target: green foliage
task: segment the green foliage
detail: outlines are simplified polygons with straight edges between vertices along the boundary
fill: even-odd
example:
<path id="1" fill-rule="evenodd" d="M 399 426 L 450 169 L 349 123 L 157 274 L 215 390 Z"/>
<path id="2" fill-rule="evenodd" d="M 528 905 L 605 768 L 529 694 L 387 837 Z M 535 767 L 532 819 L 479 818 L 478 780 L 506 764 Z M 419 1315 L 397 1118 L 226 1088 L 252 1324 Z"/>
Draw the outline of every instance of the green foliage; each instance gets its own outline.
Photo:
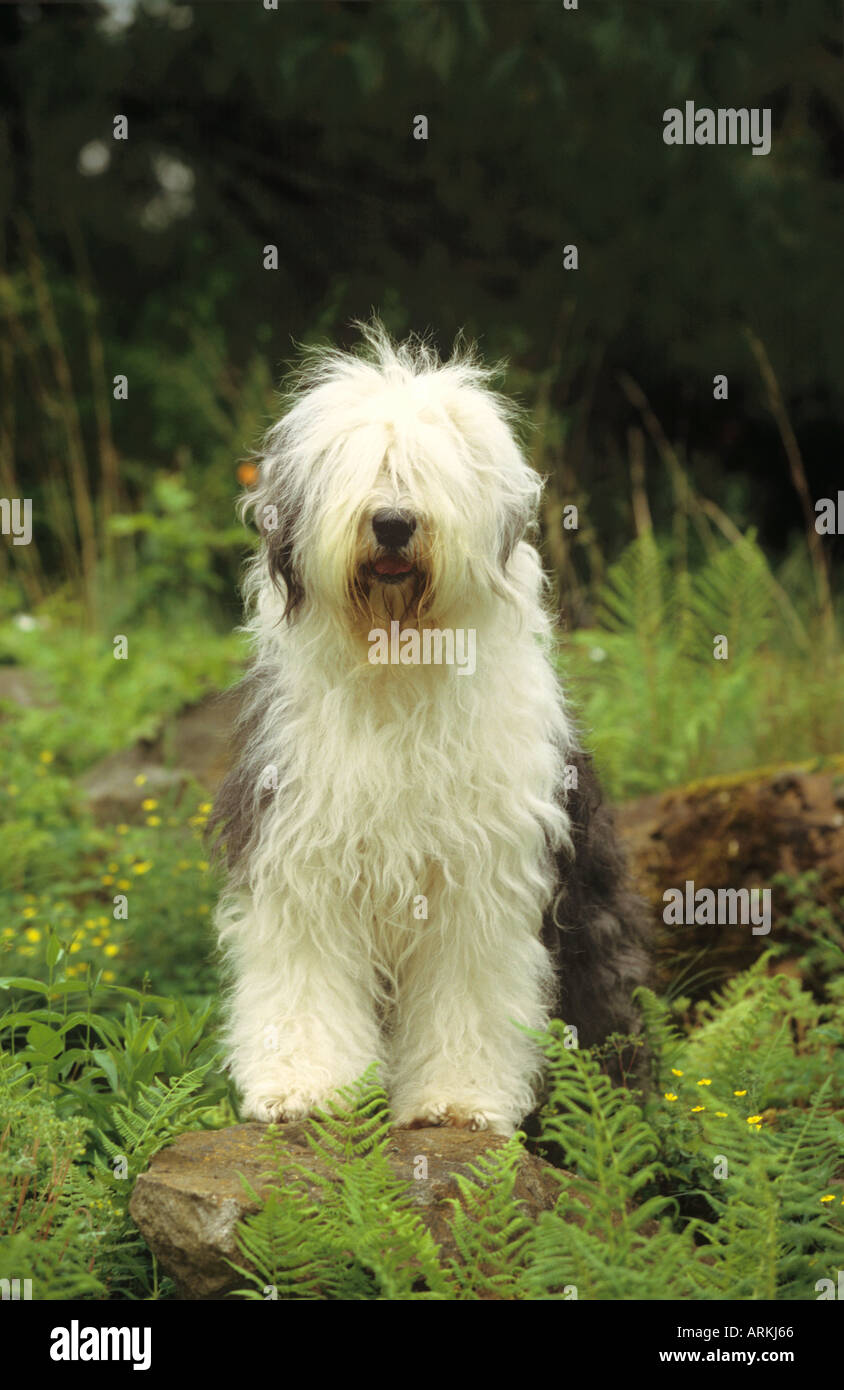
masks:
<path id="1" fill-rule="evenodd" d="M 0 1015 L 0 1266 L 0 1277 L 33 1279 L 33 1298 L 106 1297 L 158 1297 L 161 1292 L 150 1256 L 127 1211 L 134 1181 L 155 1151 L 185 1129 L 229 1123 L 232 1112 L 225 1099 L 225 1085 L 211 1074 L 218 1057 L 208 1030 L 209 1004 L 193 1013 L 183 1004 L 89 981 L 84 995 L 76 983 L 62 978 L 60 961 L 50 983 L 31 979 L 0 979 L 0 990 L 16 997 L 15 1006 Z"/>
<path id="2" fill-rule="evenodd" d="M 147 975 L 155 991 L 201 996 L 215 986 L 209 918 L 220 884 L 207 859 L 203 836 L 211 804 L 200 791 L 181 785 L 157 795 L 143 796 L 144 773 L 136 776 L 138 808 L 117 824 L 97 825 L 77 778 L 92 760 L 123 749 L 138 739 L 159 737 L 177 708 L 232 680 L 242 650 L 239 639 L 205 630 L 200 641 L 179 626 L 166 633 L 156 624 L 132 628 L 128 660 L 114 660 L 111 641 L 79 630 L 78 611 L 48 612 L 31 627 L 0 624 L 0 656 L 14 657 L 45 703 L 25 708 L 9 705 L 0 723 L 0 856 L 6 868 L 0 883 L 0 972 L 27 976 L 47 950 L 61 951 L 67 979 L 82 982 L 88 972 L 139 987 Z M 129 915 L 122 916 L 114 900 L 127 898 Z M 127 759 L 127 781 L 134 770 Z"/>
<path id="3" fill-rule="evenodd" d="M 789 908 L 783 917 L 788 939 L 802 944 L 801 963 L 804 976 L 818 981 L 828 998 L 844 998 L 844 897 L 836 898 L 822 886 L 820 873 L 813 869 L 796 876 L 781 873 L 772 878 L 772 888 L 785 890 Z"/>
<path id="4" fill-rule="evenodd" d="M 654 1083 L 645 1095 L 613 1086 L 590 1053 L 568 1048 L 565 1026 L 555 1023 L 543 1041 L 549 1065 L 548 1099 L 541 1114 L 540 1147 L 552 1144 L 564 1155 L 555 1207 L 529 1222 L 514 1192 L 523 1149 L 520 1136 L 482 1156 L 459 1182 L 451 1225 L 457 1255 L 445 1259 L 432 1247 L 412 1209 L 411 1185 L 398 1182 L 385 1159 L 389 1128 L 385 1096 L 369 1079 L 345 1093 L 344 1106 L 313 1122 L 308 1136 L 318 1169 L 298 1164 L 278 1149 L 268 1199 L 239 1229 L 246 1297 L 310 1298 L 587 1299 L 814 1299 L 818 1279 L 834 1277 L 844 1255 L 841 1101 L 844 1091 L 841 1007 L 821 1007 L 792 980 L 767 973 L 767 956 L 701 1009 L 697 1023 L 685 1038 L 672 1020 L 670 1007 L 645 990 L 640 999 Z"/>
<path id="5" fill-rule="evenodd" d="M 706 1255 L 701 1297 L 806 1298 L 844 1249 L 844 1227 L 832 1208 L 844 1205 L 840 1184 L 840 1155 L 844 1138 L 841 1114 L 844 1080 L 842 1049 L 844 1015 L 839 1005 L 821 1006 L 788 975 L 770 973 L 770 951 L 751 969 L 730 981 L 718 997 L 698 1005 L 693 1031 L 680 1045 L 666 1008 L 643 990 L 642 1003 L 652 1047 L 655 1094 L 649 1104 L 674 1191 L 680 1195 L 705 1194 L 708 1219 L 695 1227 Z M 714 1171 L 725 1158 L 727 1172 Z"/>
<path id="6" fill-rule="evenodd" d="M 752 532 L 731 544 L 719 543 L 697 570 L 671 567 L 671 549 L 647 531 L 632 543 L 610 569 L 602 591 L 597 628 L 573 633 L 567 641 L 564 663 L 586 735 L 610 794 L 617 798 L 649 792 L 671 785 L 769 762 L 793 761 L 839 750 L 844 742 L 844 712 L 838 693 L 844 683 L 844 658 L 800 618 L 781 588 Z M 715 639 L 727 638 L 727 659 L 715 659 Z"/>
<path id="7" fill-rule="evenodd" d="M 256 1288 L 244 1291 L 244 1297 L 262 1298 L 271 1287 L 278 1298 L 365 1299 L 408 1300 L 421 1288 L 427 1297 L 444 1296 L 447 1285 L 436 1261 L 436 1246 L 413 1207 L 409 1187 L 393 1175 L 386 1153 L 391 1131 L 385 1096 L 371 1070 L 355 1087 L 342 1089 L 339 1101 L 310 1124 L 307 1138 L 318 1167 L 300 1165 L 280 1151 L 269 1179 L 273 1191 L 259 1213 L 239 1224 L 238 1242 L 241 1253 L 252 1262 L 255 1273 L 237 1266 Z"/>
<path id="8" fill-rule="evenodd" d="M 205 695 L 232 684 L 239 674 L 246 648 L 239 633 L 218 633 L 208 621 L 198 625 L 195 616 L 164 623 L 152 608 L 143 621 L 134 621 L 128 633 L 128 658 L 115 660 L 114 639 L 122 630 L 88 630 L 79 604 L 57 596 L 33 614 L 5 615 L 0 625 L 0 666 L 19 666 L 38 688 L 38 701 L 25 707 L 10 706 L 3 712 L 14 717 L 13 727 L 4 720 L 2 752 L 3 781 L 7 783 L 31 766 L 21 791 L 28 798 L 38 790 L 34 781 L 41 752 L 52 753 L 58 771 L 77 774 L 108 753 L 125 749 L 139 739 L 155 739 L 168 717 Z M 15 806 L 17 816 L 26 808 Z"/>
<path id="9" fill-rule="evenodd" d="M 208 1103 L 195 1097 L 209 1069 L 210 1063 L 179 1076 L 170 1086 L 157 1079 L 151 1084 L 139 1083 L 131 1106 L 124 1103 L 116 1103 L 110 1110 L 111 1125 L 117 1132 L 117 1141 L 111 1141 L 107 1135 L 102 1135 L 103 1145 L 112 1161 L 118 1155 L 131 1159 L 130 1171 L 132 1178 L 145 1168 L 153 1154 L 165 1144 L 195 1124 Z"/>
<path id="10" fill-rule="evenodd" d="M 819 1277 L 833 1277 L 844 1253 L 844 1230 L 839 1218 L 834 1227 L 820 1202 L 818 1189 L 842 1206 L 841 1194 L 829 1191 L 840 1169 L 844 1126 L 831 1109 L 832 1079 L 826 1079 L 808 1110 L 786 1114 L 763 1136 L 760 1132 L 758 1153 L 741 1154 L 727 1181 L 727 1196 L 709 1195 L 716 1219 L 705 1226 L 706 1252 L 715 1259 L 706 1260 L 705 1296 L 748 1299 L 806 1299 Z"/>
<path id="11" fill-rule="evenodd" d="M 515 1195 L 523 1144 L 520 1136 L 483 1154 L 459 1180 L 451 1223 L 455 1255 L 442 1257 L 414 1206 L 413 1184 L 397 1179 L 389 1162 L 390 1122 L 385 1094 L 370 1073 L 307 1126 L 310 1161 L 294 1161 L 275 1130 L 268 1131 L 266 1201 L 238 1228 L 244 1298 L 317 1299 L 814 1299 L 818 1279 L 833 1277 L 844 1256 L 841 1099 L 844 1094 L 844 1009 L 839 1001 L 821 1005 L 788 976 L 770 973 L 770 954 L 701 1006 L 684 1036 L 669 1005 L 642 990 L 640 1000 L 653 1079 L 645 1094 L 613 1086 L 590 1053 L 567 1048 L 564 1026 L 555 1023 L 544 1041 L 550 1076 L 538 1143 L 563 1153 L 555 1206 L 530 1222 Z M 216 1078 L 209 1005 L 192 1013 L 183 1003 L 100 985 L 80 1000 L 76 984 L 60 978 L 61 960 L 51 982 L 0 980 L 17 1002 L 0 1020 L 0 1277 L 36 1279 L 35 1297 L 167 1297 L 126 1209 L 133 1181 L 156 1150 L 186 1128 L 224 1126 L 233 1117 L 223 1084 Z"/>
<path id="12" fill-rule="evenodd" d="M 548 1040 L 549 1096 L 542 1118 L 542 1140 L 560 1145 L 571 1173 L 560 1174 L 561 1194 L 554 1210 L 542 1214 L 532 1232 L 523 1284 L 527 1297 L 566 1297 L 566 1291 L 576 1286 L 578 1298 L 600 1299 L 694 1297 L 693 1263 L 695 1251 L 688 1231 L 674 1231 L 667 1219 L 656 1225 L 673 1204 L 657 1190 L 664 1173 L 658 1136 L 631 1092 L 614 1086 L 589 1054 L 567 1047 L 564 1025 L 554 1023 Z"/>
<path id="13" fill-rule="evenodd" d="M 523 1154 L 520 1138 L 514 1137 L 504 1148 L 481 1155 L 469 1168 L 472 1176 L 454 1175 L 461 1195 L 459 1200 L 452 1199 L 453 1213 L 451 1227 L 457 1257 L 449 1260 L 448 1271 L 452 1297 L 463 1299 L 490 1298 L 505 1299 L 517 1297 L 523 1287 L 522 1266 L 529 1248 L 531 1226 L 513 1195 Z"/>
<path id="14" fill-rule="evenodd" d="M 201 498 L 177 475 L 161 473 L 152 478 L 146 509 L 111 517 L 110 532 L 113 536 L 137 538 L 138 568 L 135 583 L 131 586 L 132 608 L 125 603 L 115 617 L 122 623 L 149 612 L 155 606 L 168 617 L 177 616 L 181 623 L 191 611 L 200 621 L 206 617 L 208 594 L 230 589 L 232 564 L 227 564 L 222 574 L 216 564 L 218 553 L 238 560 L 247 550 L 250 537 L 242 526 L 233 524 L 234 483 L 214 516 L 209 516 L 207 490 Z"/>
<path id="15" fill-rule="evenodd" d="M 103 1295 L 105 1286 L 92 1270 L 104 1220 L 108 1220 L 101 1191 L 79 1161 L 84 1153 L 86 1122 L 81 1115 L 62 1120 L 49 1103 L 32 1090 L 26 1068 L 4 1053 L 0 1055 L 0 1278 L 31 1279 L 33 1298 L 67 1299 Z"/>

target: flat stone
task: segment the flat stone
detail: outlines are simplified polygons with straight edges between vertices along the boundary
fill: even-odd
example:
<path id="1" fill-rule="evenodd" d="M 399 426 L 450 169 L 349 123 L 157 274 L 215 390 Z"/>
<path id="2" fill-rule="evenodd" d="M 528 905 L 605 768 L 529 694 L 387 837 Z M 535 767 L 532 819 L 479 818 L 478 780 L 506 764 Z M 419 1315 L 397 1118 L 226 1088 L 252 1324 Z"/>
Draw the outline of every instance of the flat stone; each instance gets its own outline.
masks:
<path id="1" fill-rule="evenodd" d="M 264 1142 L 268 1127 L 250 1122 L 220 1131 L 188 1132 L 152 1158 L 149 1169 L 138 1178 L 130 1203 L 130 1213 L 166 1273 L 174 1279 L 179 1297 L 192 1300 L 217 1299 L 244 1285 L 243 1276 L 233 1271 L 226 1261 L 246 1264 L 235 1243 L 236 1223 L 256 1208 L 240 1181 L 241 1173 L 257 1193 L 267 1192 L 266 1173 L 273 1167 L 272 1150 Z M 471 1178 L 470 1165 L 486 1152 L 504 1146 L 504 1138 L 446 1128 L 393 1132 L 387 1151 L 394 1173 L 409 1183 L 413 1201 L 444 1257 L 457 1254 L 451 1235 L 452 1198 L 461 1197 L 455 1174 Z M 554 1206 L 560 1191 L 560 1173 L 545 1161 L 524 1152 L 514 1192 L 529 1220 Z M 303 1125 L 293 1123 L 276 1127 L 282 1147 L 306 1170 L 318 1171 L 318 1160 L 306 1142 Z M 427 1177 L 419 1179 L 420 1158 L 427 1160 Z"/>

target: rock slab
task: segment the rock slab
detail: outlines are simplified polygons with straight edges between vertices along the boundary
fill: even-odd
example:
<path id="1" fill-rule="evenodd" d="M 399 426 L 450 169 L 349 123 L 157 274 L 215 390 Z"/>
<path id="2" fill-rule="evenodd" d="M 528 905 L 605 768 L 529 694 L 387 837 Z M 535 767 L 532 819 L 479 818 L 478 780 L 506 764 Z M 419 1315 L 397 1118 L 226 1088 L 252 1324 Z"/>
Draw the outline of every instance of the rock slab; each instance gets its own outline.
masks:
<path id="1" fill-rule="evenodd" d="M 812 869 L 819 876 L 811 896 L 840 920 L 840 903 L 844 890 L 844 757 L 830 757 L 822 771 L 810 763 L 717 777 L 624 805 L 615 814 L 627 850 L 635 882 L 654 910 L 658 992 L 665 990 L 676 980 L 680 959 L 706 963 L 706 971 L 693 970 L 699 981 L 683 986 L 693 998 L 709 992 L 712 980 L 719 981 L 750 966 L 769 945 L 786 944 L 789 950 L 779 969 L 794 961 L 799 974 L 804 971 L 803 959 L 814 938 L 814 924 L 802 925 L 794 916 L 785 888 L 773 887 L 771 934 L 753 935 L 748 925 L 728 924 L 669 926 L 663 925 L 664 891 L 693 882 L 696 888 L 768 888 L 778 873 L 793 880 Z"/>
<path id="2" fill-rule="evenodd" d="M 149 1169 L 138 1178 L 130 1203 L 130 1213 L 166 1273 L 174 1280 L 179 1297 L 192 1300 L 221 1299 L 245 1282 L 225 1261 L 244 1263 L 235 1243 L 236 1223 L 255 1209 L 238 1176 L 242 1174 L 257 1193 L 267 1189 L 262 1179 L 272 1165 L 271 1153 L 264 1141 L 268 1129 L 263 1124 L 246 1123 L 223 1130 L 188 1132 L 152 1158 Z M 395 1175 L 407 1181 L 420 1215 L 445 1257 L 456 1253 L 450 1236 L 451 1198 L 460 1196 L 455 1174 L 470 1177 L 469 1166 L 483 1154 L 506 1144 L 504 1138 L 445 1128 L 393 1132 L 387 1153 Z M 529 1220 L 554 1206 L 560 1190 L 559 1170 L 525 1151 L 514 1192 Z M 316 1170 L 318 1161 L 306 1142 L 303 1125 L 293 1123 L 276 1127 L 286 1152 L 307 1169 Z M 417 1178 L 423 1156 L 427 1161 L 427 1178 Z"/>

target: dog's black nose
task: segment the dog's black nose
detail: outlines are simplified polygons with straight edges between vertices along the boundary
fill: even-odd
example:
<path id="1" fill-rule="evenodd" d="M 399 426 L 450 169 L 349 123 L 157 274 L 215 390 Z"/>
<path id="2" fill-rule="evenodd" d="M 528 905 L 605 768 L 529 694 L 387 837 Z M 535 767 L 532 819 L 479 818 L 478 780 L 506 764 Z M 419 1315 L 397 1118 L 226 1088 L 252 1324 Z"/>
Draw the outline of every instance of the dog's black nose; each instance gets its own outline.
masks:
<path id="1" fill-rule="evenodd" d="M 372 514 L 372 528 L 378 543 L 385 548 L 398 550 L 406 545 L 416 528 L 416 519 L 409 513 L 385 509 Z"/>

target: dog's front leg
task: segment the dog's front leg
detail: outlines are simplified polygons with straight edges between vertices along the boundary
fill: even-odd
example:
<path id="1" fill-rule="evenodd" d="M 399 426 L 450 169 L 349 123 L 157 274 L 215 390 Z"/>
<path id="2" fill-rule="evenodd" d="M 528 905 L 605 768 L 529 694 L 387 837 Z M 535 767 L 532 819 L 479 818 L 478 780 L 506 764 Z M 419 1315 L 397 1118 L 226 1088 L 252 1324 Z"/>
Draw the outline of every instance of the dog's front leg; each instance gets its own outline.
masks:
<path id="1" fill-rule="evenodd" d="M 440 905 L 443 916 L 442 930 L 429 921 L 401 982 L 393 1040 L 391 1099 L 395 1124 L 402 1129 L 444 1125 L 511 1134 L 533 1107 L 543 1061 L 535 1045 L 517 1025 L 540 1029 L 547 1024 L 551 963 L 538 938 L 538 922 L 519 919 L 515 903 L 512 918 L 500 913 L 501 898 L 497 901 L 499 928 L 478 917 L 477 902 L 460 918 L 460 904 Z"/>
<path id="2" fill-rule="evenodd" d="M 363 963 L 346 961 L 342 952 L 318 947 L 313 936 L 304 931 L 291 941 L 281 922 L 276 932 L 267 929 L 267 915 L 272 909 L 251 902 L 224 909 L 221 934 L 233 975 L 227 1034 L 230 1071 L 242 1094 L 243 1116 L 267 1122 L 300 1119 L 326 1104 L 339 1087 L 353 1083 L 375 1061 L 382 1061 L 382 1050 L 370 984 Z"/>

